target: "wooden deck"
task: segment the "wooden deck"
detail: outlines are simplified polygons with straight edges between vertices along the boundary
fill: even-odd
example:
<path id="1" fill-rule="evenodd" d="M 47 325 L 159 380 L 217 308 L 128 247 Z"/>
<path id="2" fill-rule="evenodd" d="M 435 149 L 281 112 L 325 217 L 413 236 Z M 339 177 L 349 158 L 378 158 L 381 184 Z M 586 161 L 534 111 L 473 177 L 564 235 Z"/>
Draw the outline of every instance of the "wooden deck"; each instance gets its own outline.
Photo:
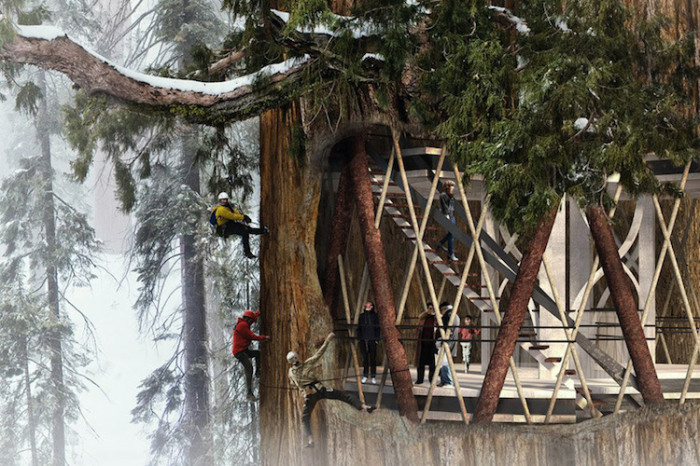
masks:
<path id="1" fill-rule="evenodd" d="M 519 368 L 519 374 L 530 412 L 535 423 L 543 423 L 554 387 L 555 380 L 539 379 L 537 368 Z M 585 402 L 580 394 L 580 384 L 576 376 L 571 376 L 567 382 L 561 386 L 551 421 L 553 423 L 574 423 L 588 418 L 580 407 Z M 430 410 L 427 414 L 426 421 L 452 421 L 463 422 L 453 386 L 435 387 Z M 524 411 L 511 375 L 509 374 L 506 379 L 495 417 L 493 422 L 518 423 L 526 423 Z M 470 373 L 466 374 L 463 366 L 457 363 L 458 369 L 457 376 L 468 413 L 473 414 L 484 377 L 479 364 L 471 364 Z M 659 364 L 657 371 L 666 400 L 676 400 L 680 398 L 688 366 Z M 620 388 L 610 377 L 586 379 L 594 401 L 599 409 L 604 413 L 611 411 Z M 381 403 L 382 408 L 397 409 L 391 378 L 388 376 Z M 382 368 L 378 368 L 377 385 L 365 383 L 362 388 L 367 403 L 376 404 Z M 428 396 L 429 386 L 426 369 L 426 379 L 422 385 L 414 385 L 414 393 L 417 399 L 421 416 Z M 687 399 L 700 399 L 700 367 L 694 371 Z M 344 386 L 347 391 L 357 393 L 357 384 L 354 374 L 351 370 Z M 639 394 L 635 389 L 628 388 L 625 394 Z M 416 369 L 411 367 L 412 380 L 416 381 Z"/>

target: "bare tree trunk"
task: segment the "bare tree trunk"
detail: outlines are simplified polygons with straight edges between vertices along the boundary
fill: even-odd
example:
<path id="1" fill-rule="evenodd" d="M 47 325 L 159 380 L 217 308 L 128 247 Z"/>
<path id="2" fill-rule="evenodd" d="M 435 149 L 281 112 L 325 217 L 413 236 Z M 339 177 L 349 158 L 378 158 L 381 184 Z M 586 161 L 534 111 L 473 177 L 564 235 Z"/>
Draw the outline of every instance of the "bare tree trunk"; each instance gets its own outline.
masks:
<path id="1" fill-rule="evenodd" d="M 664 399 L 661 388 L 646 340 L 631 287 L 623 269 L 621 260 L 607 216 L 603 208 L 598 205 L 587 206 L 586 214 L 600 260 L 616 310 L 624 338 L 633 363 L 639 389 L 646 403 L 662 403 Z"/>
<path id="2" fill-rule="evenodd" d="M 211 450 L 212 440 L 210 420 L 209 378 L 209 356 L 207 350 L 208 335 L 204 291 L 204 270 L 202 258 L 197 254 L 194 235 L 185 235 L 179 240 L 182 257 L 183 336 L 184 345 L 185 399 L 184 424 L 186 428 L 188 441 L 187 458 L 189 465 L 212 465 Z M 198 194 L 200 190 L 199 167 L 194 155 L 194 148 L 189 146 L 197 141 L 197 131 L 188 128 L 183 137 L 183 178 L 188 187 Z"/>
<path id="3" fill-rule="evenodd" d="M 374 225 L 375 213 L 367 160 L 364 135 L 359 135 L 352 138 L 352 151 L 350 165 L 351 175 L 368 268 L 379 316 L 382 338 L 392 378 L 393 388 L 396 395 L 400 414 L 414 422 L 418 422 L 417 403 L 413 393 L 413 386 L 405 350 L 399 339 L 401 335 L 395 325 L 396 319 L 396 312 L 386 256 L 379 230 Z"/>
<path id="4" fill-rule="evenodd" d="M 28 433 L 30 444 L 32 466 L 39 466 L 38 453 L 36 443 L 36 421 L 34 413 L 34 403 L 32 397 L 31 381 L 30 376 L 28 350 L 26 337 L 24 337 L 22 343 L 22 359 L 24 374 L 25 393 L 27 402 L 27 415 Z"/>
<path id="5" fill-rule="evenodd" d="M 532 295 L 539 271 L 542 258 L 547 246 L 558 208 L 554 207 L 546 216 L 530 239 L 529 243 L 521 261 L 511 292 L 507 308 L 504 314 L 485 376 L 474 415 L 474 423 L 487 423 L 491 422 L 496 411 L 500 395 L 509 367 L 509 363 L 514 351 L 516 342 L 527 311 L 528 303 Z"/>
<path id="6" fill-rule="evenodd" d="M 353 191 L 350 183 L 349 166 L 346 164 L 341 173 L 335 200 L 335 204 L 333 217 L 331 221 L 330 243 L 327 255 L 325 271 L 324 292 L 324 300 L 331 313 L 331 317 L 338 317 L 334 315 L 336 307 L 337 299 L 338 277 L 338 256 L 344 252 L 346 247 L 353 209 L 352 200 Z"/>
<path id="7" fill-rule="evenodd" d="M 49 333 L 48 344 L 51 351 L 50 366 L 52 388 L 55 399 L 52 416 L 53 465 L 58 466 L 66 465 L 65 452 L 65 389 L 64 382 L 61 327 L 58 323 L 60 318 L 58 279 L 57 267 L 54 263 L 57 244 L 56 239 L 55 205 L 53 195 L 53 173 L 51 157 L 49 117 L 45 98 L 40 100 L 37 118 L 37 131 L 41 152 L 41 169 L 43 173 L 45 192 L 44 200 L 43 223 L 46 239 L 46 247 L 45 254 L 48 259 L 46 263 L 47 299 L 50 311 L 57 324 Z M 38 80 L 42 94 L 46 97 L 45 73 L 40 71 Z"/>

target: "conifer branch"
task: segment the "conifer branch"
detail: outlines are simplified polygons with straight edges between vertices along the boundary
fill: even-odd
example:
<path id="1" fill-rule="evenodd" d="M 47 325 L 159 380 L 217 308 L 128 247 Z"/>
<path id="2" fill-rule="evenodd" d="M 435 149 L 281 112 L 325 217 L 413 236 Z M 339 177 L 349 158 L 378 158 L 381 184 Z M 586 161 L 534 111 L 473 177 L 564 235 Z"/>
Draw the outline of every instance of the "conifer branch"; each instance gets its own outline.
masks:
<path id="1" fill-rule="evenodd" d="M 176 112 L 189 120 L 204 123 L 211 120 L 235 121 L 244 119 L 279 105 L 281 99 L 286 100 L 296 91 L 295 87 L 301 79 L 301 71 L 309 65 L 308 60 L 300 60 L 297 64 L 263 76 L 258 87 L 254 81 L 219 94 L 200 92 L 175 86 L 182 80 L 172 79 L 173 86 L 157 85 L 135 79 L 127 74 L 91 53 L 65 35 L 49 39 L 45 38 L 27 37 L 17 34 L 14 39 L 3 44 L 0 48 L 0 60 L 21 64 L 29 64 L 63 73 L 90 96 L 106 96 L 122 103 L 140 105 L 157 109 L 180 107 L 207 109 L 207 112 Z"/>

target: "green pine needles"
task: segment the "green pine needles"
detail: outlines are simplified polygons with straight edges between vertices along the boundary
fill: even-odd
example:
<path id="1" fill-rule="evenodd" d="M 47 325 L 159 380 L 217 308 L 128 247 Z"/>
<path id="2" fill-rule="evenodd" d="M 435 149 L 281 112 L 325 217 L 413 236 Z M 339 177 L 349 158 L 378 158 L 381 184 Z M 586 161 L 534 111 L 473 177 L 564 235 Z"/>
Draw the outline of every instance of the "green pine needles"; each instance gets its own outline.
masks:
<path id="1" fill-rule="evenodd" d="M 427 69 L 430 58 L 433 66 L 422 77 L 437 123 L 436 132 L 447 140 L 449 151 L 472 174 L 484 175 L 494 214 L 516 232 L 528 232 L 567 192 L 583 205 L 611 202 L 603 186 L 608 176 L 617 173 L 623 186 L 632 195 L 657 192 L 662 188 L 644 162 L 649 153 L 681 162 L 697 155 L 697 139 L 694 132 L 695 120 L 689 116 L 688 86 L 697 79 L 697 67 L 693 65 L 691 37 L 673 43 L 662 40 L 663 19 L 637 19 L 619 0 L 602 0 L 555 2 L 543 0 L 524 2 L 516 13 L 488 7 L 480 2 L 442 2 L 435 10 L 432 48 L 422 56 L 422 69 Z M 493 29 L 494 22 L 499 22 L 508 35 Z"/>

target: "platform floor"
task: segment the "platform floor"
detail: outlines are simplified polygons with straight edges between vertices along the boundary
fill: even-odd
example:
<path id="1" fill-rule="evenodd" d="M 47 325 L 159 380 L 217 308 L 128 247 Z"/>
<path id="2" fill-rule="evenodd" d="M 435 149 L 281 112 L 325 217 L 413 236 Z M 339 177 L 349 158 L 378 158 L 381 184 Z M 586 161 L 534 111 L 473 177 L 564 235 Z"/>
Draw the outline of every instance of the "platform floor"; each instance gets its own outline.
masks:
<path id="1" fill-rule="evenodd" d="M 555 379 L 540 379 L 538 368 L 519 368 L 518 374 L 528 403 L 528 408 L 535 422 L 543 422 L 554 389 Z M 579 378 L 575 376 L 568 376 L 560 389 L 552 420 L 553 423 L 573 423 L 586 418 L 580 415 L 584 413 L 576 404 L 577 400 L 581 401 Z M 435 387 L 427 420 L 462 421 L 460 409 L 453 386 Z M 526 422 L 523 406 L 518 396 L 516 387 L 509 370 L 494 421 L 499 422 Z M 479 364 L 471 364 L 469 373 L 464 373 L 464 367 L 458 363 L 457 377 L 468 414 L 473 414 L 484 377 Z M 680 398 L 688 366 L 676 364 L 661 364 L 656 367 L 666 400 L 676 400 Z M 609 377 L 586 379 L 594 401 L 602 411 L 611 410 L 620 387 Z M 378 368 L 377 384 L 366 383 L 361 385 L 366 402 L 376 403 L 381 379 L 382 368 Z M 427 399 L 430 384 L 426 370 L 424 384 L 414 386 L 414 393 L 417 398 L 421 415 Z M 381 404 L 384 408 L 397 409 L 391 378 L 387 377 Z M 694 370 L 687 399 L 700 399 L 700 366 Z M 345 385 L 346 390 L 357 393 L 358 389 L 354 371 L 350 370 Z M 630 395 L 639 394 L 634 388 L 628 388 L 626 393 Z M 410 368 L 412 380 L 416 381 L 416 368 Z"/>

